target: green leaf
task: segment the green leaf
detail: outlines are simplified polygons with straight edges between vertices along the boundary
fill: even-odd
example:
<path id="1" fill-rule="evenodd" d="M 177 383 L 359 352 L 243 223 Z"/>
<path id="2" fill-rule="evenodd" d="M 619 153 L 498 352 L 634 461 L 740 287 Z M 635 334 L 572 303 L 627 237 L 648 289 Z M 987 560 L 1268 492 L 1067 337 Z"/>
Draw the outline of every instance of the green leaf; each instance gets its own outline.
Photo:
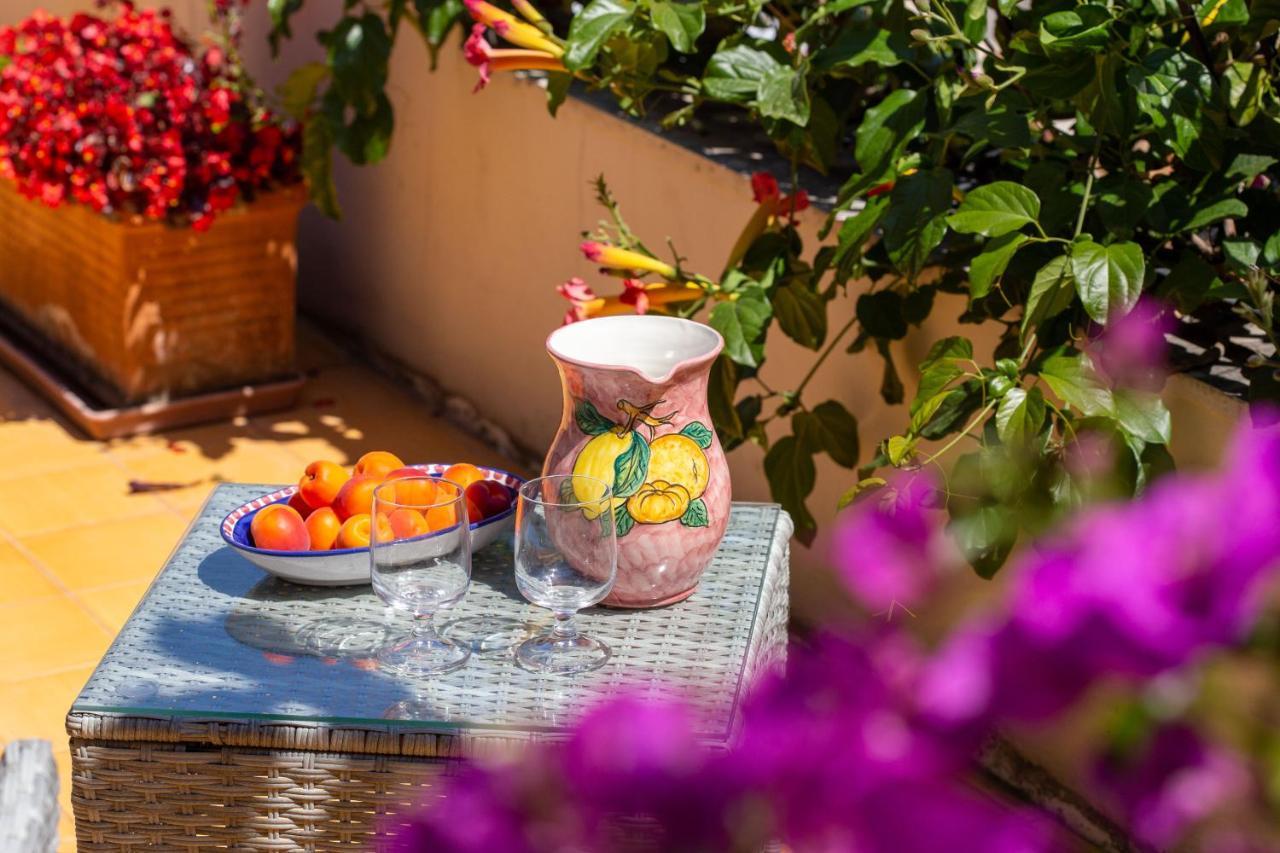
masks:
<path id="1" fill-rule="evenodd" d="M 1028 391 L 1020 387 L 1014 387 L 1008 391 L 1002 399 L 996 413 L 997 434 L 1005 445 L 1018 446 L 1029 444 L 1039 432 L 1046 414 L 1046 405 L 1040 390 L 1034 387 Z"/>
<path id="2" fill-rule="evenodd" d="M 968 339 L 958 336 L 952 336 L 938 341 L 930 349 L 924 361 L 919 365 L 920 379 L 916 396 L 911 405 L 910 410 L 913 418 L 936 397 L 940 399 L 934 409 L 941 404 L 944 390 L 950 383 L 965 373 L 964 363 L 971 359 L 973 354 L 972 344 Z M 921 422 L 927 422 L 929 416 L 924 416 Z"/>
<path id="3" fill-rule="evenodd" d="M 713 433 L 709 428 L 700 422 L 696 421 L 692 421 L 680 430 L 680 434 L 687 436 L 695 442 L 701 449 L 706 450 L 711 446 L 713 438 Z"/>
<path id="4" fill-rule="evenodd" d="M 1039 326 L 1041 322 L 1054 316 L 1069 307 L 1074 296 L 1073 281 L 1068 255 L 1061 255 L 1049 261 L 1037 273 L 1033 281 L 1024 309 L 1020 329 L 1020 338 L 1024 341 L 1030 330 Z"/>
<path id="5" fill-rule="evenodd" d="M 1215 269 L 1194 251 L 1187 251 L 1165 278 L 1157 292 L 1160 298 L 1172 302 L 1179 311 L 1185 314 L 1191 314 L 1209 297 L 1214 288 L 1221 284 Z"/>
<path id="6" fill-rule="evenodd" d="M 1152 192 L 1150 186 L 1140 181 L 1126 181 L 1099 193 L 1097 200 L 1097 209 L 1099 217 L 1110 232 L 1122 238 L 1131 237 L 1136 227 L 1141 223 L 1152 200 Z"/>
<path id="7" fill-rule="evenodd" d="M 358 17 L 344 17 L 326 37 L 328 64 L 333 74 L 333 86 L 345 101 L 361 113 L 370 114 L 376 109 L 375 101 L 382 92 L 387 79 L 387 68 L 391 47 L 391 41 L 380 15 L 370 12 Z"/>
<path id="8" fill-rule="evenodd" d="M 577 403 L 574 409 L 575 422 L 579 430 L 587 435 L 594 436 L 599 435 L 618 426 L 614 422 L 603 416 L 591 402 L 583 400 Z"/>
<path id="9" fill-rule="evenodd" d="M 1054 59 L 1071 58 L 1082 52 L 1091 53 L 1100 51 L 1106 48 L 1110 40 L 1108 28 L 1113 19 L 1110 11 L 1105 6 L 1085 4 L 1070 10 L 1052 13 L 1042 19 L 1040 25 L 1040 43 L 1049 57 Z"/>
<path id="10" fill-rule="evenodd" d="M 1150 120 L 1162 139 L 1181 158 L 1187 160 L 1203 131 L 1210 126 L 1205 117 L 1213 95 L 1212 78 L 1207 68 L 1188 53 L 1169 47 L 1160 47 L 1150 53 L 1139 66 L 1132 67 L 1127 76 L 1130 86 L 1134 89 L 1138 107 Z"/>
<path id="11" fill-rule="evenodd" d="M 424 41 L 429 51 L 432 71 L 436 68 L 440 49 L 455 26 L 462 25 L 465 10 L 462 0 L 414 0 L 415 17 L 411 19 Z"/>
<path id="12" fill-rule="evenodd" d="M 1014 254 L 1029 239 L 1023 234 L 1014 232 L 1005 234 L 992 240 L 984 247 L 984 251 L 973 259 L 970 264 L 970 298 L 976 300 L 985 297 L 989 292 L 994 282 L 1003 274 Z"/>
<path id="13" fill-rule="evenodd" d="M 335 220 L 341 218 L 341 211 L 332 174 L 332 151 L 335 141 L 328 119 L 322 114 L 315 114 L 304 124 L 301 165 L 307 184 L 311 201 L 322 213 Z"/>
<path id="14" fill-rule="evenodd" d="M 772 496 L 792 517 L 798 529 L 812 531 L 816 529 L 816 523 L 805 505 L 805 501 L 815 485 L 816 474 L 811 452 L 803 446 L 795 436 L 787 435 L 774 442 L 764 458 L 764 468 Z"/>
<path id="15" fill-rule="evenodd" d="M 650 7 L 652 19 L 656 27 L 666 35 L 672 47 L 677 51 L 683 53 L 693 53 L 696 49 L 696 41 L 705 29 L 705 12 L 701 2 L 668 2 L 668 0 L 652 0 Z"/>
<path id="16" fill-rule="evenodd" d="M 924 421 L 923 425 L 917 426 L 913 417 L 912 431 L 922 439 L 935 440 L 950 434 L 959 429 L 982 404 L 981 382 L 971 379 L 941 395 L 941 401 L 930 416 Z M 935 404 L 929 403 L 930 408 Z"/>
<path id="17" fill-rule="evenodd" d="M 844 220 L 838 233 L 838 248 L 834 261 L 840 269 L 853 258 L 860 256 L 863 245 L 879 224 L 888 210 L 889 202 L 889 195 L 881 195 L 868 199 L 862 210 Z"/>
<path id="18" fill-rule="evenodd" d="M 1158 395 L 1125 388 L 1118 388 L 1113 391 L 1114 416 L 1126 433 L 1149 444 L 1168 444 L 1171 437 L 1171 418 L 1169 412 Z"/>
<path id="19" fill-rule="evenodd" d="M 614 511 L 615 524 L 616 528 L 616 536 L 620 538 L 626 535 L 633 527 L 635 523 L 627 508 L 625 503 L 617 506 Z"/>
<path id="20" fill-rule="evenodd" d="M 725 340 L 725 352 L 734 362 L 749 367 L 758 367 L 764 360 L 763 334 L 772 314 L 772 308 L 759 287 L 752 287 L 744 290 L 738 299 L 718 303 L 709 315 L 708 324 L 719 332 Z"/>
<path id="21" fill-rule="evenodd" d="M 626 0 L 592 0 L 574 16 L 570 25 L 563 64 L 571 71 L 580 71 L 590 66 L 601 49 L 611 36 L 624 26 L 634 11 L 634 5 Z"/>
<path id="22" fill-rule="evenodd" d="M 875 345 L 883 361 L 883 371 L 880 392 L 881 398 L 890 405 L 895 405 L 904 401 L 905 389 L 896 369 L 888 341 L 884 339 L 876 339 Z"/>
<path id="23" fill-rule="evenodd" d="M 1256 241 L 1245 239 L 1227 239 L 1222 242 L 1223 253 L 1230 269 L 1238 273 L 1245 273 L 1256 267 L 1262 250 Z"/>
<path id="24" fill-rule="evenodd" d="M 743 44 L 716 51 L 707 64 L 702 82 L 703 90 L 713 98 L 737 102 L 747 102 L 755 99 L 766 75 L 780 66 L 779 62 L 768 52 Z"/>
<path id="25" fill-rule="evenodd" d="M 268 36 L 273 57 L 277 55 L 280 42 L 285 39 L 292 38 L 291 16 L 302 8 L 303 0 L 268 0 L 267 8 L 271 21 L 271 30 Z"/>
<path id="26" fill-rule="evenodd" d="M 762 116 L 769 118 L 784 119 L 802 127 L 808 123 L 810 112 L 809 95 L 804 76 L 791 67 L 778 66 L 767 73 L 760 85 L 757 102 L 757 106 Z"/>
<path id="27" fill-rule="evenodd" d="M 687 509 L 680 519 L 680 523 L 687 527 L 705 527 L 709 525 L 709 520 L 708 511 L 705 503 L 702 498 L 697 498 L 690 502 Z"/>
<path id="28" fill-rule="evenodd" d="M 627 498 L 635 493 L 644 483 L 648 468 L 651 453 L 647 441 L 637 432 L 631 432 L 632 440 L 629 448 L 618 456 L 614 462 L 614 477 L 613 488 L 615 497 Z"/>
<path id="29" fill-rule="evenodd" d="M 856 500 L 859 495 L 870 489 L 876 489 L 887 485 L 887 481 L 879 477 L 867 477 L 860 480 L 842 494 L 837 503 L 837 511 L 845 509 Z"/>
<path id="30" fill-rule="evenodd" d="M 547 83 L 547 106 L 549 114 L 554 117 L 566 98 L 572 85 L 573 79 L 572 74 L 551 72 L 546 75 Z"/>
<path id="31" fill-rule="evenodd" d="M 744 440 L 744 426 L 734 402 L 738 385 L 737 368 L 726 352 L 722 352 L 713 364 L 710 373 L 708 387 L 708 409 L 726 450 Z"/>
<path id="32" fill-rule="evenodd" d="M 284 111 L 298 121 L 304 120 L 316 100 L 320 86 L 330 75 L 329 69 L 324 63 L 312 62 L 298 66 L 278 88 L 277 93 Z"/>
<path id="33" fill-rule="evenodd" d="M 821 73 L 843 68 L 852 69 L 871 64 L 884 68 L 900 64 L 905 56 L 910 56 L 908 43 L 901 33 L 896 33 L 884 28 L 860 23 L 846 27 L 813 57 L 813 67 Z"/>
<path id="34" fill-rule="evenodd" d="M 1264 66 L 1251 63 L 1238 61 L 1227 65 L 1223 72 L 1221 80 L 1225 90 L 1232 120 L 1239 127 L 1246 127 L 1256 118 L 1262 108 L 1264 96 L 1270 89 L 1267 70 Z"/>
<path id="35" fill-rule="evenodd" d="M 907 176 L 896 183 L 891 196 L 890 207 L 884 219 L 884 245 L 891 261 L 911 279 L 923 268 L 932 252 L 941 242 L 946 232 L 946 217 L 950 208 L 953 182 L 951 171 L 944 169 L 932 169 Z"/>
<path id="36" fill-rule="evenodd" d="M 1089 361 L 1081 355 L 1055 355 L 1045 360 L 1040 369 L 1040 375 L 1058 397 L 1087 416 L 1110 416 L 1113 411 L 1113 400 L 1111 391 L 1101 381 Z"/>
<path id="37" fill-rule="evenodd" d="M 854 155 L 861 173 L 852 177 L 840 191 L 841 200 L 850 198 L 883 181 L 894 176 L 894 166 L 909 142 L 919 135 L 924 127 L 927 97 L 914 90 L 901 88 L 893 91 L 879 103 L 866 110 L 856 132 Z"/>
<path id="38" fill-rule="evenodd" d="M 1032 190 L 1020 184 L 1008 181 L 998 181 L 977 187 L 968 194 L 955 213 L 947 217 L 948 224 L 958 232 L 982 234 L 989 237 L 999 237 L 1036 222 L 1040 212 L 1040 200 Z"/>
<path id="39" fill-rule="evenodd" d="M 1010 508 L 998 505 L 986 505 L 973 512 L 953 519 L 948 529 L 967 559 L 981 577 L 991 579 L 1003 564 L 1012 550 L 1017 538 L 1017 526 Z"/>
<path id="40" fill-rule="evenodd" d="M 860 295 L 855 306 L 856 316 L 864 333 L 876 339 L 894 340 L 904 338 L 907 332 L 907 325 L 903 312 L 903 297 L 898 293 L 888 289 Z"/>
<path id="41" fill-rule="evenodd" d="M 794 282 L 773 291 L 772 300 L 774 314 L 782 331 L 792 339 L 806 348 L 817 350 L 823 343 L 827 329 L 826 303 L 820 296 L 801 284 Z"/>
<path id="42" fill-rule="evenodd" d="M 1088 314 L 1097 322 L 1104 325 L 1111 319 L 1129 313 L 1141 294 L 1145 272 L 1145 260 L 1141 247 L 1133 242 L 1116 243 L 1106 246 L 1086 240 L 1073 243 L 1070 252 L 1071 272 L 1079 295 Z"/>
<path id="43" fill-rule="evenodd" d="M 900 467 L 909 458 L 917 443 L 916 439 L 907 436 L 897 435 L 889 438 L 886 445 L 886 451 L 890 463 L 896 467 Z"/>
<path id="44" fill-rule="evenodd" d="M 827 453 L 833 461 L 845 468 L 852 468 L 856 466 L 859 453 L 858 429 L 856 420 L 840 402 L 829 400 L 818 405 L 811 411 L 798 411 L 792 418 L 794 434 L 802 437 L 802 443 L 806 446 L 819 449 Z"/>

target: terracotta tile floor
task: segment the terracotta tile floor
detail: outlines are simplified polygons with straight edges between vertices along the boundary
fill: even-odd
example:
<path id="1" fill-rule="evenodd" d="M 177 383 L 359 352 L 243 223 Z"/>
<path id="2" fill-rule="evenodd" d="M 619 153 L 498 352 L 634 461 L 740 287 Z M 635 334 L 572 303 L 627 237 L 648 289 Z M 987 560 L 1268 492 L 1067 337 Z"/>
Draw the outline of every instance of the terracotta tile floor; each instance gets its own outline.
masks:
<path id="1" fill-rule="evenodd" d="M 61 778 L 61 850 L 74 850 L 74 828 L 69 806 L 70 760 L 63 724 L 68 707 L 216 481 L 294 482 L 308 462 L 321 458 L 348 463 L 370 448 L 389 449 L 409 461 L 468 461 L 511 466 L 483 443 L 428 413 L 423 404 L 346 355 L 306 323 L 299 330 L 299 364 L 312 374 L 299 406 L 289 412 L 104 443 L 85 440 L 12 376 L 0 369 L 0 745 L 17 738 L 40 737 L 53 741 Z M 173 490 L 130 495 L 129 481 L 190 484 Z"/>

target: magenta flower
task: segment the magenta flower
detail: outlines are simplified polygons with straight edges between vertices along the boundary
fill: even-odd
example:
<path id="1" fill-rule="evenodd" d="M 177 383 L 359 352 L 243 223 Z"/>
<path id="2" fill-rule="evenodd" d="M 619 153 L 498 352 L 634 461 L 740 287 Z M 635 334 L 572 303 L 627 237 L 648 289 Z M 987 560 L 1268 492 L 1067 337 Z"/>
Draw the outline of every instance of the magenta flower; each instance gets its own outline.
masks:
<path id="1" fill-rule="evenodd" d="M 848 589 L 869 611 L 891 615 L 896 607 L 912 608 L 931 591 L 941 569 L 954 561 L 954 551 L 942 528 L 938 511 L 932 507 L 935 490 L 933 478 L 924 472 L 900 473 L 878 492 L 859 502 L 842 514 L 832 540 L 832 561 Z"/>
<path id="2" fill-rule="evenodd" d="M 1110 380 L 1113 385 L 1147 391 L 1158 391 L 1163 385 L 1168 372 L 1166 335 L 1174 329 L 1175 323 L 1171 309 L 1163 303 L 1150 297 L 1142 297 L 1130 312 L 1110 323 L 1099 337 L 1090 342 L 1087 351 L 1096 368 Z"/>
<path id="3" fill-rule="evenodd" d="M 1219 807 L 1249 794 L 1252 786 L 1248 773 L 1236 756 L 1224 749 L 1208 744 L 1189 726 L 1178 724 L 1160 728 L 1138 756 L 1127 760 L 1112 755 L 1094 767 L 1095 781 L 1126 817 L 1127 822 L 1140 839 L 1163 849 L 1177 842 L 1189 826 L 1202 819 Z"/>

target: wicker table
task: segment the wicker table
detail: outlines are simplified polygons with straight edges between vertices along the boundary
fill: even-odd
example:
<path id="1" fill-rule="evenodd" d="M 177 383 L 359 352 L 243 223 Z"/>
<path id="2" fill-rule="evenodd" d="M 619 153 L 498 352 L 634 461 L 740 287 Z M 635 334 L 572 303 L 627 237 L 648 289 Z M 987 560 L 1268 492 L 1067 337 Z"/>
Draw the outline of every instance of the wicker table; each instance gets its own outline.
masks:
<path id="1" fill-rule="evenodd" d="M 259 850 L 368 849 L 376 820 L 417 803 L 462 758 L 504 753 L 534 741 L 559 738 L 585 706 L 626 689 L 661 695 L 675 689 L 696 699 L 702 736 L 710 743 L 725 743 L 736 731 L 739 696 L 749 679 L 785 656 L 790 518 L 773 504 L 736 504 L 723 544 L 694 596 L 670 608 L 642 611 L 593 609 L 581 615 L 582 628 L 609 641 L 616 654 L 602 670 L 572 678 L 534 675 L 518 668 L 508 650 L 478 651 L 465 668 L 434 681 L 410 682 L 381 673 L 371 659 L 381 645 L 408 630 L 404 619 L 387 613 L 368 588 L 306 588 L 273 579 L 222 545 L 217 524 L 230 509 L 274 487 L 225 484 L 217 488 L 75 701 L 67 720 L 73 764 L 72 799 L 80 850 Z M 549 621 L 546 612 L 527 604 L 515 589 L 509 542 L 500 542 L 476 555 L 468 598 L 447 617 L 457 635 Z M 408 703 L 416 719 L 387 719 Z"/>

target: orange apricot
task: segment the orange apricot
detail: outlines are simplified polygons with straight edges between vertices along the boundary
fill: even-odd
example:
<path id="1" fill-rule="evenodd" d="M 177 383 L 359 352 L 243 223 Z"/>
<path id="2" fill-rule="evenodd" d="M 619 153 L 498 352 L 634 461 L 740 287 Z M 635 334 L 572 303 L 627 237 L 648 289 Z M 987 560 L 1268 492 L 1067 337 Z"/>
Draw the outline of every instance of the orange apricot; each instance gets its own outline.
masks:
<path id="1" fill-rule="evenodd" d="M 333 501 L 332 506 L 340 519 L 345 521 L 356 515 L 372 513 L 373 494 L 380 482 L 377 478 L 365 476 L 354 476 L 341 487 Z"/>
<path id="2" fill-rule="evenodd" d="M 431 531 L 439 531 L 454 526 L 458 520 L 456 504 L 451 503 L 447 505 L 432 507 L 424 512 L 426 523 Z"/>
<path id="3" fill-rule="evenodd" d="M 336 541 L 340 531 L 342 524 L 332 507 L 323 507 L 314 511 L 306 520 L 306 525 L 310 538 L 311 544 L 310 549 L 316 551 L 331 549 Z"/>
<path id="4" fill-rule="evenodd" d="M 313 462 L 306 467 L 304 475 L 300 480 L 298 493 L 306 503 L 314 509 L 331 506 L 342 487 L 347 483 L 350 477 L 342 466 L 330 461 L 321 460 Z"/>
<path id="5" fill-rule="evenodd" d="M 339 532 L 335 548 L 366 548 L 370 546 L 373 533 L 373 519 L 368 513 L 362 513 L 350 517 L 343 524 Z M 377 521 L 378 527 L 377 532 L 378 542 L 386 542 L 396 538 L 385 516 L 379 515 Z"/>
<path id="6" fill-rule="evenodd" d="M 371 451 L 361 456 L 354 467 L 353 476 L 368 476 L 381 479 L 394 470 L 404 467 L 405 463 L 398 457 L 386 451 Z"/>
<path id="7" fill-rule="evenodd" d="M 397 504 L 415 507 L 420 509 L 429 506 L 437 501 L 437 490 L 435 478 L 429 477 L 417 469 L 406 467 L 391 472 L 384 477 L 383 483 L 394 480 L 406 480 L 406 482 L 397 483 L 394 492 L 394 498 Z"/>
<path id="8" fill-rule="evenodd" d="M 310 548 L 310 538 L 305 522 L 297 511 L 285 504 L 271 504 L 257 511 L 251 520 L 250 531 L 253 543 L 256 547 L 269 550 L 290 551 L 304 551 Z"/>
<path id="9" fill-rule="evenodd" d="M 467 463 L 457 463 L 447 468 L 443 474 L 443 478 L 457 484 L 460 488 L 465 489 L 473 483 L 485 479 L 483 472 L 477 466 Z"/>
<path id="10" fill-rule="evenodd" d="M 428 524 L 421 512 L 412 508 L 402 507 L 394 510 L 386 519 L 396 539 L 406 539 L 424 535 L 430 532 Z"/>

